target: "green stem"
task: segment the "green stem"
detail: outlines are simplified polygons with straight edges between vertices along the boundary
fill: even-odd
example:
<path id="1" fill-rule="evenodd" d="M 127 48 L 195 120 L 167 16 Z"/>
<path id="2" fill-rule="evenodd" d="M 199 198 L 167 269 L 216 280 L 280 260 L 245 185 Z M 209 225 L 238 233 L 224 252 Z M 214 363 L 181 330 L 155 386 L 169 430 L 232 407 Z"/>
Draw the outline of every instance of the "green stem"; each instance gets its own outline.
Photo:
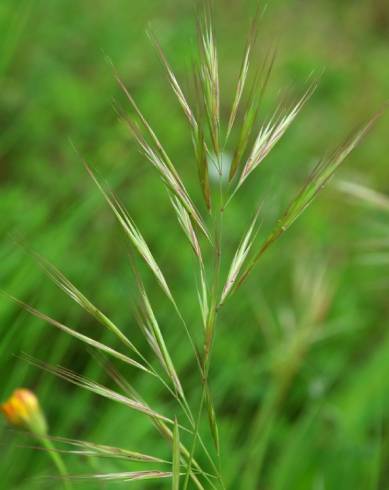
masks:
<path id="1" fill-rule="evenodd" d="M 66 467 L 64 462 L 62 458 L 55 448 L 51 441 L 45 437 L 38 437 L 40 442 L 46 449 L 58 471 L 58 472 L 62 479 L 65 490 L 72 490 L 73 487 L 69 480 L 69 475 Z"/>
<path id="2" fill-rule="evenodd" d="M 198 415 L 196 420 L 196 424 L 194 430 L 194 434 L 190 451 L 189 458 L 187 466 L 187 470 L 184 483 L 183 490 L 186 490 L 188 486 L 189 482 L 189 478 L 191 471 L 192 462 L 195 450 L 197 437 L 198 435 L 200 420 L 202 412 L 205 395 L 205 391 L 203 389 L 202 392 L 199 410 Z"/>
<path id="3" fill-rule="evenodd" d="M 208 381 L 213 343 L 214 339 L 218 311 L 217 311 L 219 287 L 221 267 L 222 235 L 224 208 L 223 188 L 220 174 L 219 185 L 219 200 L 215 215 L 214 238 L 215 254 L 214 263 L 213 280 L 210 293 L 211 293 L 210 309 L 206 325 L 204 342 L 202 391 L 201 400 L 198 416 L 198 424 L 201 419 L 205 400 L 207 400 L 207 405 L 211 404 L 210 397 L 206 395 L 209 388 Z M 214 440 L 217 452 L 218 466 L 216 469 L 221 487 L 225 489 L 221 471 L 220 452 L 218 442 Z M 214 432 L 212 425 L 213 423 L 217 429 L 216 419 L 211 422 L 211 418 L 209 421 L 211 432 Z M 214 412 L 213 406 L 209 406 L 208 409 Z"/>

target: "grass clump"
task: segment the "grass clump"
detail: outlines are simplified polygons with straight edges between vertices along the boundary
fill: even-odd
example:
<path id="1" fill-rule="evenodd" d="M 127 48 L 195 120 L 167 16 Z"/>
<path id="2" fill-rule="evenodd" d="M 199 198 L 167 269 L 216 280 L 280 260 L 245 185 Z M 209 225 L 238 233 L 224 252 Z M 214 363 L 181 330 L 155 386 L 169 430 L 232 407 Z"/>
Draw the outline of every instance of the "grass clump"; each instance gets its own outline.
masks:
<path id="1" fill-rule="evenodd" d="M 379 115 L 374 116 L 328 156 L 319 161 L 300 190 L 266 237 L 258 244 L 261 210 L 252 205 L 254 217 L 236 249 L 229 250 L 225 240 L 225 216 L 233 199 L 238 196 L 248 178 L 255 179 L 255 172 L 286 132 L 315 91 L 318 81 L 308 80 L 306 91 L 292 104 L 281 102 L 271 117 L 264 121 L 259 121 L 259 112 L 274 63 L 274 52 L 270 53 L 259 68 L 253 67 L 258 20 L 254 19 L 250 29 L 232 103 L 226 119 L 222 118 L 220 99 L 220 67 L 211 11 L 207 7 L 198 20 L 198 55 L 194 69 L 192 98 L 186 95 L 155 35 L 150 34 L 166 70 L 172 90 L 189 124 L 203 204 L 195 202 L 171 158 L 118 73 L 114 68 L 114 76 L 129 102 L 133 116 L 120 109 L 120 117 L 129 129 L 142 154 L 157 172 L 170 199 L 177 221 L 192 249 L 195 261 L 198 287 L 192 296 L 198 300 L 202 325 L 188 323 L 173 292 L 179 285 L 172 287 L 140 228 L 115 194 L 103 184 L 89 162 L 84 162 L 85 168 L 113 212 L 130 245 L 130 262 L 138 292 L 138 306 L 135 315 L 145 339 L 155 356 L 153 360 L 130 340 L 128 335 L 96 306 L 58 269 L 40 256 L 33 254 L 50 278 L 89 315 L 121 343 L 121 351 L 59 322 L 28 304 L 12 298 L 30 313 L 86 344 L 105 366 L 115 390 L 64 367 L 45 363 L 26 357 L 29 362 L 85 390 L 119 404 L 145 417 L 171 448 L 171 461 L 155 455 L 73 439 L 52 438 L 68 447 L 63 452 L 72 453 L 74 447 L 83 455 L 157 465 L 150 470 L 98 472 L 68 476 L 70 480 L 114 481 L 125 482 L 140 480 L 171 480 L 172 489 L 207 488 L 257 488 L 261 481 L 261 472 L 275 418 L 281 404 L 314 336 L 312 328 L 319 321 L 323 306 L 320 294 L 312 297 L 311 307 L 293 343 L 284 350 L 283 368 L 276 369 L 275 382 L 261 406 L 255 413 L 247 435 L 248 441 L 236 475 L 225 477 L 222 462 L 223 448 L 210 378 L 213 349 L 218 331 L 223 331 L 220 316 L 225 304 L 244 284 L 265 252 L 284 234 L 329 182 L 336 170 L 371 127 Z M 176 366 L 175 356 L 143 280 L 135 254 L 149 268 L 169 303 L 189 342 L 198 374 L 199 396 L 189 393 L 184 377 Z M 168 400 L 169 413 L 158 409 L 159 401 L 147 402 L 115 364 L 105 362 L 108 356 L 113 360 L 132 367 L 159 384 Z M 223 178 L 223 155 L 227 150 L 233 155 L 227 182 Z M 217 178 L 212 182 L 209 169 L 211 165 L 215 166 Z M 235 131 L 237 135 L 235 145 L 231 143 Z M 208 442 L 210 433 L 213 448 Z"/>

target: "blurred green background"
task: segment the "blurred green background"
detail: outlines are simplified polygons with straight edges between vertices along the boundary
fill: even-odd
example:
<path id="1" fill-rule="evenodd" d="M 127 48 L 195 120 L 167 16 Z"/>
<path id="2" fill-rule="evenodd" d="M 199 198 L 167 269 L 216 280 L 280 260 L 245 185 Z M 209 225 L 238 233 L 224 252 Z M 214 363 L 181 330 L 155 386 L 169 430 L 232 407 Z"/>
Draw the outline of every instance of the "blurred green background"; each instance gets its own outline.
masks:
<path id="1" fill-rule="evenodd" d="M 127 243 L 113 216 L 86 173 L 70 142 L 119 194 L 150 244 L 190 325 L 200 336 L 191 250 L 184 240 L 159 179 L 141 155 L 113 108 L 113 101 L 128 109 L 106 57 L 112 61 L 158 134 L 199 203 L 200 199 L 189 131 L 168 85 L 165 73 L 144 31 L 151 24 L 182 82 L 187 82 L 195 38 L 195 18 L 192 2 L 179 0 L 115 1 L 1 0 L 0 5 L 0 249 L 0 287 L 63 322 L 115 347 L 117 343 L 47 279 L 32 260 L 14 244 L 17 235 L 54 263 L 140 346 L 144 342 L 133 317 L 135 287 L 127 257 Z M 330 186 L 284 237 L 263 258 L 256 271 L 223 312 L 216 341 L 211 381 L 219 417 L 226 481 L 234 488 L 249 434 L 277 375 L 303 326 L 313 327 L 303 350 L 295 356 L 296 370 L 280 409 L 269 420 L 270 439 L 259 489 L 383 489 L 389 487 L 388 403 L 389 399 L 388 266 L 364 259 L 374 252 L 362 245 L 367 240 L 385 232 L 389 216 L 352 201 Z M 349 132 L 383 105 L 389 94 L 389 7 L 386 0 L 351 1 L 317 0 L 313 2 L 278 0 L 270 1 L 260 26 L 259 53 L 278 42 L 278 57 L 265 105 L 275 107 L 282 88 L 294 87 L 301 93 L 311 72 L 325 70 L 320 87 L 295 124 L 231 205 L 227 219 L 226 244 L 233 252 L 259 200 L 264 202 L 262 234 L 268 229 L 299 188 L 316 159 L 339 144 Z M 85 439 L 169 457 L 168 444 L 156 435 L 144 417 L 78 389 L 34 368 L 18 358 L 23 351 L 51 363 L 62 364 L 102 382 L 109 383 L 103 369 L 83 346 L 0 298 L 0 399 L 5 400 L 18 385 L 36 390 L 49 419 L 52 434 Z M 223 115 L 228 114 L 251 15 L 255 9 L 254 1 L 218 0 L 214 8 L 220 57 Z M 36 478 L 54 473 L 45 453 L 21 447 L 32 442 L 0 423 L 0 487 L 6 489 L 61 488 L 59 481 Z M 389 194 L 388 140 L 389 119 L 386 115 L 338 173 L 338 178 L 351 178 Z M 146 268 L 143 275 L 188 392 L 197 404 L 199 386 L 190 351 L 179 324 Z M 138 469 L 139 465 L 104 461 L 99 463 L 69 456 L 67 463 L 73 473 Z M 127 372 L 130 380 L 151 404 L 169 413 L 169 407 L 158 388 L 134 371 Z M 75 488 L 116 488 L 117 484 L 87 483 Z M 142 483 L 133 488 L 170 488 L 168 483 Z"/>

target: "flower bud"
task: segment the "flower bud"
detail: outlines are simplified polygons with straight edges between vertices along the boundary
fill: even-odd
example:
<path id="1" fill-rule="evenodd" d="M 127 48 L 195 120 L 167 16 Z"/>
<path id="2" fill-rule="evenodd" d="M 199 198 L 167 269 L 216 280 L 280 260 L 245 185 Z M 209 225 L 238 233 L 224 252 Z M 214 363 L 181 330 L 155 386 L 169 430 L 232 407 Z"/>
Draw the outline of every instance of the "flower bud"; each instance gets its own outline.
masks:
<path id="1" fill-rule="evenodd" d="M 32 391 L 24 388 L 20 388 L 15 390 L 11 396 L 7 401 L 0 405 L 0 409 L 10 424 L 27 429 L 36 435 L 43 436 L 47 434 L 47 425 L 45 417 L 41 409 L 38 399 Z"/>

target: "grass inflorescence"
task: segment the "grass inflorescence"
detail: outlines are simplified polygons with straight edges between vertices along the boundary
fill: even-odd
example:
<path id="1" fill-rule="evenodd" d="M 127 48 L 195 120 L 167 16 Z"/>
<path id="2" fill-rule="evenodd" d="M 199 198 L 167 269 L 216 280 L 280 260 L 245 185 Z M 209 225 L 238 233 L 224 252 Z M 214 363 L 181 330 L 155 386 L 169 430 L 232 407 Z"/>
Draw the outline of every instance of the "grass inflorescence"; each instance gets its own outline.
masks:
<path id="1" fill-rule="evenodd" d="M 253 204 L 253 217 L 238 246 L 231 250 L 225 242 L 225 216 L 233 199 L 238 197 L 248 179 L 255 179 L 256 171 L 285 134 L 313 95 L 319 82 L 309 76 L 304 93 L 293 103 L 280 102 L 269 119 L 259 120 L 259 112 L 275 61 L 275 51 L 271 49 L 262 64 L 255 66 L 255 48 L 258 36 L 258 14 L 250 28 L 231 106 L 224 120 L 220 102 L 222 76 L 211 9 L 207 8 L 198 18 L 198 55 L 193 74 L 194 93 L 189 96 L 185 92 L 155 34 L 149 34 L 165 69 L 172 91 L 189 125 L 203 204 L 194 201 L 177 167 L 115 68 L 114 75 L 130 106 L 131 114 L 119 108 L 120 118 L 128 128 L 141 153 L 157 173 L 168 195 L 184 239 L 188 240 L 194 255 L 198 287 L 192 296 L 198 300 L 201 324 L 189 324 L 182 312 L 169 281 L 141 230 L 119 199 L 100 179 L 90 163 L 83 162 L 86 170 L 114 215 L 129 241 L 130 251 L 129 259 L 138 293 L 138 302 L 135 317 L 147 343 L 155 357 L 152 361 L 134 343 L 126 332 L 91 302 L 65 274 L 35 252 L 30 252 L 50 279 L 99 324 L 120 342 L 120 350 L 79 332 L 16 298 L 9 297 L 33 315 L 83 343 L 98 354 L 129 366 L 158 383 L 169 401 L 170 413 L 162 412 L 144 399 L 120 373 L 120 369 L 113 366 L 105 369 L 118 388 L 113 389 L 64 367 L 25 357 L 32 364 L 79 387 L 145 416 L 171 449 L 171 459 L 101 444 L 66 438 L 51 438 L 52 442 L 64 444 L 63 454 L 74 454 L 158 465 L 155 469 L 147 470 L 70 475 L 68 480 L 117 481 L 126 482 L 151 479 L 170 480 L 172 489 L 218 489 L 231 488 L 231 482 L 225 481 L 221 458 L 223 449 L 210 376 L 213 349 L 217 331 L 222 330 L 220 313 L 230 298 L 242 288 L 263 255 L 294 223 L 328 183 L 339 166 L 365 135 L 379 116 L 375 115 L 344 143 L 318 162 L 299 191 L 261 244 L 257 245 L 262 209 Z M 296 342 L 285 355 L 287 368 L 276 372 L 277 383 L 255 414 L 242 465 L 236 478 L 241 488 L 254 489 L 261 480 L 261 468 L 274 418 L 282 400 L 314 335 L 312 328 L 318 321 L 317 309 L 322 311 L 324 300 L 315 296 L 312 300 L 312 309 L 302 323 Z M 169 303 L 190 344 L 198 372 L 199 396 L 188 395 L 185 380 L 176 365 L 174 352 L 169 346 L 167 335 L 138 269 L 135 254 L 149 268 Z M 227 150 L 232 156 L 227 182 L 223 181 L 222 158 Z M 213 164 L 219 176 L 216 183 L 211 181 L 209 169 Z M 210 433 L 214 448 L 207 443 Z M 233 133 L 237 136 L 233 145 Z"/>

